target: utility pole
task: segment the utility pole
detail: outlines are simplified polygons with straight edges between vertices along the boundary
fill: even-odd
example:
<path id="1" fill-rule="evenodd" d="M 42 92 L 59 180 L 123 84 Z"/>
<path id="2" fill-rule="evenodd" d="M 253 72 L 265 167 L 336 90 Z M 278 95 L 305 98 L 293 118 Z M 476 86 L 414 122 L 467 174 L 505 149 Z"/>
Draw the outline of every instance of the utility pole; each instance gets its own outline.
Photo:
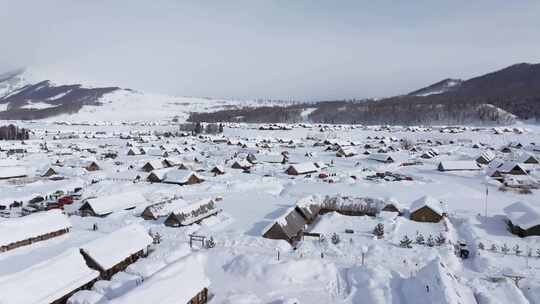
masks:
<path id="1" fill-rule="evenodd" d="M 487 219 L 487 212 L 488 196 L 489 193 L 487 181 L 486 182 L 486 190 L 485 194 L 486 192 L 485 199 L 485 216 Z"/>

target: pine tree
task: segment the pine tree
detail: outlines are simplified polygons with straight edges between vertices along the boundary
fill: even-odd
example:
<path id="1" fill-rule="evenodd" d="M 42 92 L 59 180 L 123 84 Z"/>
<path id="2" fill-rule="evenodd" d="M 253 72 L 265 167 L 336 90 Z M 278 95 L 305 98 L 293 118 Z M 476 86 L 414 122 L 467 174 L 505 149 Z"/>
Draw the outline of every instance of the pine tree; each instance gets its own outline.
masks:
<path id="1" fill-rule="evenodd" d="M 335 245 L 339 244 L 340 242 L 340 238 L 338 234 L 337 233 L 333 233 L 331 238 L 331 242 Z"/>
<path id="2" fill-rule="evenodd" d="M 510 250 L 505 242 L 501 248 L 501 252 L 504 254 L 508 254 L 508 253 Z"/>
<path id="3" fill-rule="evenodd" d="M 497 252 L 498 248 L 497 248 L 496 244 L 492 244 L 490 250 L 494 252 Z"/>
<path id="4" fill-rule="evenodd" d="M 206 248 L 214 248 L 216 245 L 214 240 L 212 236 L 206 241 Z"/>
<path id="5" fill-rule="evenodd" d="M 540 249 L 537 249 L 536 252 L 537 257 L 539 257 L 540 259 Z"/>
<path id="6" fill-rule="evenodd" d="M 434 247 L 435 246 L 435 242 L 433 236 L 430 234 L 428 237 L 427 241 L 427 245 L 430 247 Z"/>
<path id="7" fill-rule="evenodd" d="M 160 244 L 161 240 L 161 234 L 160 236 L 159 232 L 155 232 L 157 233 L 153 234 L 152 239 L 153 237 L 153 243 L 156 244 Z"/>
<path id="8" fill-rule="evenodd" d="M 519 244 L 517 244 L 511 249 L 514 251 L 515 255 L 519 256 L 521 254 L 522 250 L 520 248 Z"/>
<path id="9" fill-rule="evenodd" d="M 440 233 L 435 240 L 438 246 L 442 246 L 443 245 L 446 243 L 446 239 L 442 233 Z"/>
<path id="10" fill-rule="evenodd" d="M 416 244 L 420 244 L 421 245 L 425 244 L 425 240 L 423 235 L 420 232 L 418 235 L 417 233 L 416 240 Z"/>
<path id="11" fill-rule="evenodd" d="M 400 242 L 400 247 L 405 248 L 412 248 L 411 243 L 412 245 L 412 240 L 409 239 L 407 235 L 404 235 L 403 239 Z"/>
<path id="12" fill-rule="evenodd" d="M 201 134 L 203 132 L 203 128 L 201 122 L 197 122 L 195 125 L 194 132 L 196 134 Z"/>
<path id="13" fill-rule="evenodd" d="M 378 239 L 382 239 L 384 236 L 384 225 L 382 223 L 378 223 L 375 227 L 373 231 L 373 233 Z"/>
<path id="14" fill-rule="evenodd" d="M 478 245 L 478 249 L 480 250 L 484 250 L 485 249 L 485 245 L 481 242 L 479 242 Z"/>

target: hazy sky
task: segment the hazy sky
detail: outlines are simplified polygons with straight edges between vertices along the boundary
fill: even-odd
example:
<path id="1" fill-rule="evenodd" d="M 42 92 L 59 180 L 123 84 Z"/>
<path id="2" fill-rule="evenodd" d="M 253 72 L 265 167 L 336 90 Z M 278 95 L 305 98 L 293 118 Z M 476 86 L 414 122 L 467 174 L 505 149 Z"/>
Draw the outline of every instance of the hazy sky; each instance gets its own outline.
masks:
<path id="1" fill-rule="evenodd" d="M 131 0 L 127 1 L 99 0 L 0 0 L 0 71 L 22 66 L 37 68 L 54 79 L 75 81 L 83 80 L 98 84 L 116 85 L 145 91 L 186 96 L 253 98 L 321 99 L 385 96 L 404 93 L 447 77 L 467 78 L 520 62 L 540 62 L 540 0 L 432 1 L 383 1 L 292 1 L 229 1 Z"/>

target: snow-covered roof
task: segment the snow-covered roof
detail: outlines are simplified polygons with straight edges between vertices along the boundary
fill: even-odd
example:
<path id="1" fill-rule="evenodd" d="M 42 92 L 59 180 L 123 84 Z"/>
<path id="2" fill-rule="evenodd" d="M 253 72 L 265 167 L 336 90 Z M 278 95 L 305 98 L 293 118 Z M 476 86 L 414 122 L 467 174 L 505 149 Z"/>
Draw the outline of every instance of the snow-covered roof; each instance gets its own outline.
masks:
<path id="1" fill-rule="evenodd" d="M 152 214 L 157 217 L 162 217 L 167 216 L 175 210 L 177 210 L 189 204 L 184 200 L 182 199 L 174 199 L 176 200 L 161 202 L 147 207 Z"/>
<path id="2" fill-rule="evenodd" d="M 197 177 L 199 179 L 203 179 L 194 172 L 186 170 L 181 170 L 175 169 L 177 170 L 171 170 L 165 173 L 165 175 L 163 179 L 162 178 L 162 182 L 169 183 L 186 183 L 188 182 L 190 177 L 193 176 Z"/>
<path id="3" fill-rule="evenodd" d="M 0 179 L 4 179 L 9 178 L 26 176 L 27 174 L 27 170 L 25 167 L 21 166 L 3 166 L 5 167 L 0 167 Z"/>
<path id="4" fill-rule="evenodd" d="M 0 222 L 0 246 L 4 246 L 15 242 L 23 240 L 72 227 L 68 218 L 59 210 L 51 210 L 46 212 L 41 212 L 29 215 L 24 217 L 8 219 Z"/>
<path id="5" fill-rule="evenodd" d="M 412 203 L 410 208 L 410 212 L 412 213 L 420 209 L 425 206 L 429 207 L 431 209 L 441 215 L 445 212 L 445 209 L 443 203 L 439 200 L 433 197 L 429 196 L 423 196 Z"/>
<path id="6" fill-rule="evenodd" d="M 0 277 L 0 290 L 2 290 L 2 294 L 0 298 L 0 303 L 11 304 L 35 304 L 50 303 L 61 298 L 76 289 L 95 279 L 99 276 L 98 272 L 89 268 L 86 264 L 78 249 L 73 248 L 53 258 L 32 266 L 22 271 L 5 276 Z"/>
<path id="7" fill-rule="evenodd" d="M 490 162 L 496 158 L 496 156 L 494 152 L 489 150 L 482 152 L 478 157 L 477 159 L 481 157 L 485 159 L 486 161 Z"/>
<path id="8" fill-rule="evenodd" d="M 137 224 L 133 224 L 119 229 L 111 233 L 105 235 L 80 247 L 86 253 L 105 270 L 109 269 L 133 254 L 147 248 L 148 245 L 152 244 L 153 240 L 142 226 Z"/>
<path id="9" fill-rule="evenodd" d="M 503 209 L 514 226 L 515 224 L 525 230 L 535 226 L 540 225 L 540 205 L 536 206 L 531 203 L 527 202 L 516 202 Z"/>
<path id="10" fill-rule="evenodd" d="M 439 165 L 439 168 L 443 170 L 449 171 L 458 170 L 480 170 L 480 168 L 476 161 L 469 160 L 465 160 L 463 161 L 441 161 Z"/>
<path id="11" fill-rule="evenodd" d="M 388 161 L 392 160 L 393 161 L 392 157 L 388 154 L 384 153 L 373 153 L 368 156 L 368 159 L 385 162 Z"/>
<path id="12" fill-rule="evenodd" d="M 147 203 L 144 197 L 141 193 L 136 191 L 131 192 L 123 192 L 116 194 L 106 196 L 102 196 L 95 198 L 90 198 L 86 201 L 91 207 L 94 212 L 99 215 L 105 215 L 113 212 L 131 208 L 141 204 Z"/>
<path id="13" fill-rule="evenodd" d="M 207 199 L 203 199 L 185 206 L 181 206 L 172 211 L 173 215 L 180 220 L 182 225 L 189 225 L 213 214 L 217 214 L 220 210 L 216 207 L 215 203 L 212 199 L 208 198 Z"/>
<path id="14" fill-rule="evenodd" d="M 140 285 L 122 296 L 111 301 L 110 304 L 121 304 L 144 303 L 160 304 L 181 303 L 187 303 L 195 296 L 205 288 L 209 287 L 210 281 L 206 275 L 204 266 L 205 262 L 204 256 L 200 255 L 191 255 L 175 262 L 146 280 Z"/>
<path id="15" fill-rule="evenodd" d="M 290 167 L 294 168 L 295 171 L 301 174 L 301 173 L 305 173 L 314 172 L 318 171 L 318 169 L 313 162 L 303 162 L 305 163 L 293 164 Z"/>

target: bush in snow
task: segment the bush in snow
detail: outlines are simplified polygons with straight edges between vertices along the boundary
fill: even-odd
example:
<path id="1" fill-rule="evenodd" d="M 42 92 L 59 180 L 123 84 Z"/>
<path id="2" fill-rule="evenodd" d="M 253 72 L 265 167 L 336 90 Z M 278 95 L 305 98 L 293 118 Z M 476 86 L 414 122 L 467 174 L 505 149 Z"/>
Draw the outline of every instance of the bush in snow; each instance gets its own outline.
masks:
<path id="1" fill-rule="evenodd" d="M 433 236 L 430 234 L 428 237 L 427 241 L 427 245 L 430 247 L 434 247 L 435 246 L 435 242 Z"/>
<path id="2" fill-rule="evenodd" d="M 514 251 L 515 255 L 519 256 L 521 254 L 522 250 L 520 248 L 519 244 L 517 244 L 511 249 Z"/>
<path id="3" fill-rule="evenodd" d="M 382 223 L 378 223 L 375 227 L 373 231 L 373 234 L 378 237 L 376 238 L 382 239 L 384 236 L 384 225 Z"/>
<path id="4" fill-rule="evenodd" d="M 505 242 L 501 248 L 501 252 L 504 254 L 508 254 L 508 253 L 510 250 Z"/>
<path id="5" fill-rule="evenodd" d="M 485 245 L 481 242 L 479 242 L 478 245 L 478 249 L 483 250 L 485 249 Z"/>
<path id="6" fill-rule="evenodd" d="M 497 252 L 498 248 L 497 248 L 496 244 L 492 244 L 490 250 L 494 252 Z"/>
<path id="7" fill-rule="evenodd" d="M 446 239 L 442 233 L 440 233 L 435 240 L 438 246 L 441 246 L 445 244 L 446 243 Z"/>
<path id="8" fill-rule="evenodd" d="M 216 244 L 212 236 L 206 241 L 206 248 L 213 248 L 217 245 Z"/>
<path id="9" fill-rule="evenodd" d="M 319 238 L 319 242 L 321 243 L 325 243 L 327 240 L 325 235 L 323 234 L 321 234 Z"/>
<path id="10" fill-rule="evenodd" d="M 340 238 L 338 234 L 337 233 L 333 233 L 331 238 L 331 242 L 335 245 L 339 244 L 340 242 Z"/>
<path id="11" fill-rule="evenodd" d="M 538 249 L 536 250 L 536 254 L 540 259 L 540 249 Z"/>
<path id="12" fill-rule="evenodd" d="M 417 244 L 423 245 L 425 242 L 424 236 L 422 234 L 417 232 L 416 241 Z"/>
<path id="13" fill-rule="evenodd" d="M 405 248 L 412 248 L 411 243 L 412 245 L 412 240 L 409 239 L 407 235 L 406 234 L 400 242 L 400 247 Z"/>

